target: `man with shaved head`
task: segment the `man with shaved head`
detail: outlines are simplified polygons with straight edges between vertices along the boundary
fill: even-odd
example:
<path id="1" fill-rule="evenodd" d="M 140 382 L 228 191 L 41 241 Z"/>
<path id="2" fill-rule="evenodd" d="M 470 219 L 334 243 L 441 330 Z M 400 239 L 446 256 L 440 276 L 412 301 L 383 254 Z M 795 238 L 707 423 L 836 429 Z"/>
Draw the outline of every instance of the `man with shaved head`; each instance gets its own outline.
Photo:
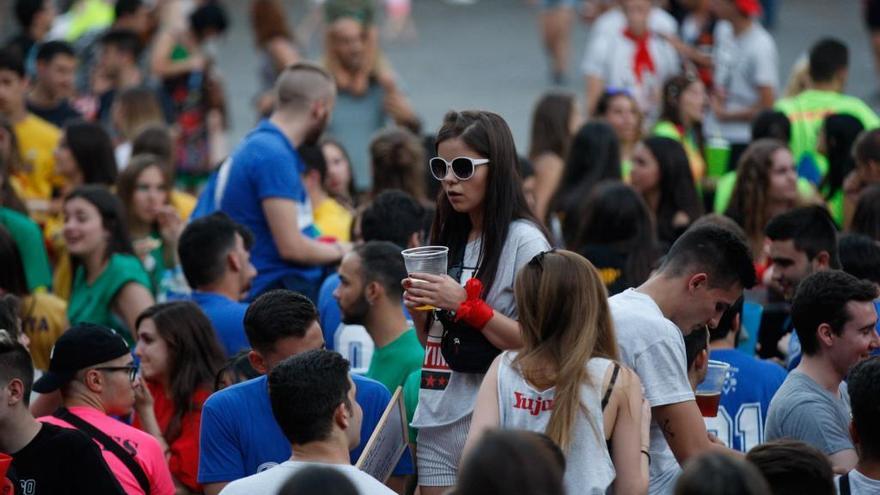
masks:
<path id="1" fill-rule="evenodd" d="M 209 202 L 237 222 L 249 228 L 255 237 L 250 259 L 258 272 L 248 297 L 252 299 L 269 290 L 280 288 L 294 290 L 316 300 L 323 265 L 336 264 L 349 249 L 346 245 L 321 243 L 314 239 L 319 234 L 313 224 L 312 207 L 300 177 L 305 171 L 305 166 L 296 150 L 299 146 L 314 144 L 321 135 L 333 111 L 336 95 L 334 80 L 324 69 L 310 63 L 298 63 L 286 68 L 279 76 L 274 87 L 276 106 L 271 115 L 246 136 L 203 193 L 197 212 L 202 211 L 202 204 Z"/>

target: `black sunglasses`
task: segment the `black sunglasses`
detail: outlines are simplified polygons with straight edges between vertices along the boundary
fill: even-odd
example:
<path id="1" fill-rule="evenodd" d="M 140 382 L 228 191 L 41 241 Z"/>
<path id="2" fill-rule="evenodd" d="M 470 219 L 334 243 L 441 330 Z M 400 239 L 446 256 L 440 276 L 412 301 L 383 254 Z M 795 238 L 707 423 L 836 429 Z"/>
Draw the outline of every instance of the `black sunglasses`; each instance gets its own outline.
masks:
<path id="1" fill-rule="evenodd" d="M 489 159 L 478 159 L 467 157 L 457 157 L 448 162 L 444 159 L 440 157 L 434 157 L 429 160 L 429 166 L 432 175 L 436 180 L 441 181 L 445 179 L 451 169 L 454 176 L 461 181 L 469 180 L 475 173 L 476 166 L 483 165 L 489 163 Z"/>
<path id="2" fill-rule="evenodd" d="M 106 367 L 100 367 L 94 368 L 95 370 L 112 372 L 117 371 L 128 371 L 129 379 L 132 383 L 136 380 L 138 369 L 137 365 L 130 365 L 128 366 Z"/>

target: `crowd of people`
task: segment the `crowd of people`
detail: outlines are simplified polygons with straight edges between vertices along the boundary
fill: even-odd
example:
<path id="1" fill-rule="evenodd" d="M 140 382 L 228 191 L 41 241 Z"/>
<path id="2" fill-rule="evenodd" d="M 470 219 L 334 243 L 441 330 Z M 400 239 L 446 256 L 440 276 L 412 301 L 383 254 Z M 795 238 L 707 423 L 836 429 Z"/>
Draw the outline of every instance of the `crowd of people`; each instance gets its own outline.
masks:
<path id="1" fill-rule="evenodd" d="M 248 1 L 262 72 L 253 107 L 260 120 L 238 144 L 225 141 L 230 117 L 217 67 L 217 41 L 234 21 L 219 0 L 75 0 L 14 0 L 11 12 L 19 28 L 0 51 L 0 480 L 15 494 L 505 494 L 880 494 L 880 120 L 867 103 L 845 93 L 850 49 L 832 36 L 815 39 L 783 92 L 774 38 L 762 24 L 759 0 L 590 1 L 591 30 L 583 61 L 584 95 L 555 90 L 536 97 L 529 144 L 517 143 L 502 115 L 484 110 L 450 110 L 434 132 L 427 132 L 380 46 L 378 6 L 369 0 L 325 0 L 318 10 L 326 37 L 320 63 L 305 60 L 280 0 Z M 406 449 L 390 460 L 383 478 L 356 466 L 397 401 L 404 405 Z M 571 2 L 547 0 L 540 6 L 555 82 L 567 77 L 568 35 L 550 33 L 571 25 Z M 426 246 L 445 248 L 446 269 L 430 274 L 408 268 L 403 250 Z M 405 32 L 410 2 L 390 0 L 385 4 L 390 30 Z M 864 11 L 872 34 L 876 6 L 871 0 Z M 710 395 L 705 390 L 719 368 L 724 375 Z"/>

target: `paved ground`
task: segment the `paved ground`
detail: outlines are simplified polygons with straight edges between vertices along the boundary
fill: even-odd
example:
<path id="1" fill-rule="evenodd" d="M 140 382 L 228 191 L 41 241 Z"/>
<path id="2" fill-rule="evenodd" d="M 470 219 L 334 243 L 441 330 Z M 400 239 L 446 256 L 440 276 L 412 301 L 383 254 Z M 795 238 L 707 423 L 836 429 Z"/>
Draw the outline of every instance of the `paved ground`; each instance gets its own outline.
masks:
<path id="1" fill-rule="evenodd" d="M 520 149 L 527 147 L 529 118 L 533 104 L 544 90 L 549 89 L 547 64 L 540 46 L 535 9 L 522 0 L 479 0 L 474 5 L 454 6 L 440 0 L 413 0 L 418 39 L 412 42 L 385 43 L 385 51 L 401 76 L 418 112 L 426 122 L 426 129 L 436 129 L 445 111 L 454 108 L 478 107 L 498 111 L 509 121 Z M 868 47 L 867 36 L 861 20 L 859 0 L 778 0 L 781 4 L 780 21 L 775 33 L 780 53 L 781 78 L 784 82 L 792 64 L 819 36 L 832 35 L 845 40 L 851 48 L 851 75 L 848 92 L 868 99 L 873 105 L 878 106 L 877 93 L 878 85 Z M 251 99 L 257 90 L 258 60 L 255 56 L 247 14 L 248 0 L 224 0 L 231 12 L 232 28 L 221 46 L 220 66 L 225 77 L 233 119 L 230 140 L 235 143 L 254 123 Z M 285 0 L 292 25 L 299 24 L 310 8 L 311 0 Z M 573 67 L 578 67 L 583 53 L 587 28 L 579 23 L 575 30 L 572 52 Z M 9 31 L 10 0 L 0 0 L 0 30 L 5 38 Z M 573 71 L 569 88 L 582 94 L 582 79 Z M 320 53 L 319 38 L 314 36 L 307 52 L 314 57 Z"/>

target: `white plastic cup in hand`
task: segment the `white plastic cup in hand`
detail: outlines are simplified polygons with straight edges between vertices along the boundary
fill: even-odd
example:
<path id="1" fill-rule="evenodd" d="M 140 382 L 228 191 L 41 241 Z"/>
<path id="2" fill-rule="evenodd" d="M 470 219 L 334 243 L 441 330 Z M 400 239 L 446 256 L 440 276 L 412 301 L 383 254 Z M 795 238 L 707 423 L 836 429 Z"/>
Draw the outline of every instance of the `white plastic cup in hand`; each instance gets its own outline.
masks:
<path id="1" fill-rule="evenodd" d="M 701 413 L 703 417 L 716 417 L 719 405 L 724 383 L 728 375 L 730 365 L 720 361 L 710 360 L 706 376 L 702 383 L 697 386 L 696 395 L 696 401 Z"/>
<path id="2" fill-rule="evenodd" d="M 424 246 L 405 250 L 401 253 L 404 259 L 406 269 L 408 274 L 419 273 L 423 273 L 437 275 L 442 275 L 447 274 L 448 247 L 444 246 Z M 414 309 L 424 311 L 436 309 L 430 305 L 423 305 Z"/>

